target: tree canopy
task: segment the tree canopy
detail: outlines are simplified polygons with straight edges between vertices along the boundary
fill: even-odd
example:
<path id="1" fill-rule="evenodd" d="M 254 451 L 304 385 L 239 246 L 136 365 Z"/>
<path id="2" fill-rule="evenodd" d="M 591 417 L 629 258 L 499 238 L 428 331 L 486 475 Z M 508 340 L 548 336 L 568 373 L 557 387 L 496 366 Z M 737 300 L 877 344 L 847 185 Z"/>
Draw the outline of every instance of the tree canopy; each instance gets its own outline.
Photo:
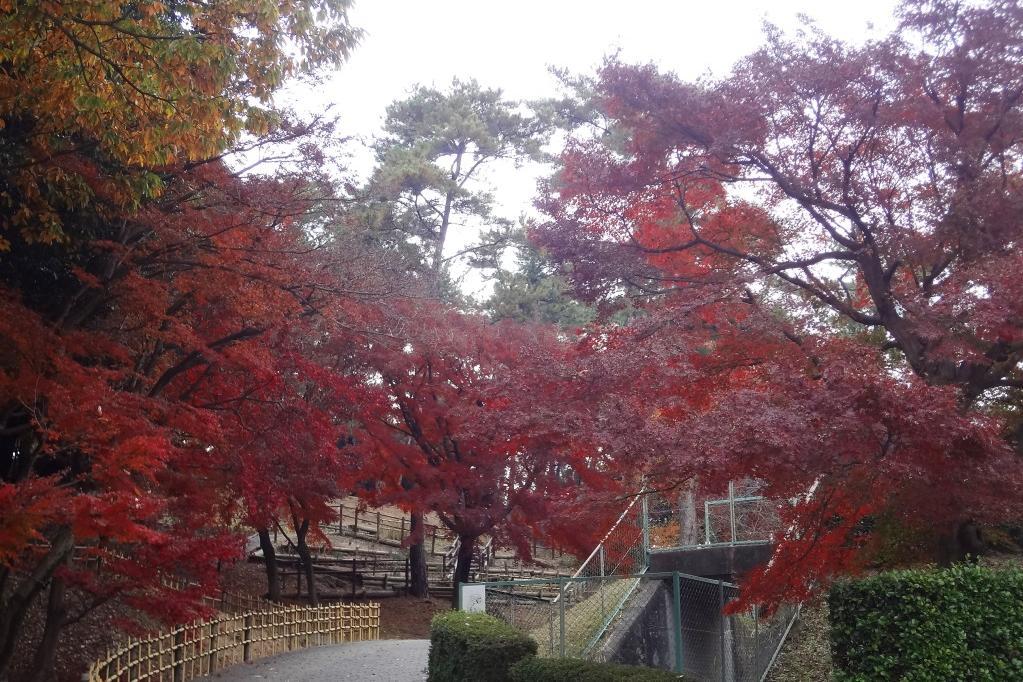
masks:
<path id="1" fill-rule="evenodd" d="M 514 163 L 538 157 L 551 126 L 537 113 L 523 113 L 523 104 L 506 99 L 500 90 L 484 88 L 476 82 L 455 80 L 446 91 L 420 86 L 406 99 L 392 104 L 388 109 L 381 138 L 375 144 L 378 165 L 370 182 L 369 193 L 386 209 L 390 226 L 421 244 L 423 265 L 437 272 L 458 258 L 478 266 L 496 268 L 508 243 L 513 222 L 495 213 L 493 192 L 483 177 L 489 165 L 502 160 Z M 477 240 L 459 246 L 455 253 L 445 252 L 452 229 L 480 235 Z"/>
<path id="2" fill-rule="evenodd" d="M 1023 418 L 1023 293 L 1020 210 L 1023 206 L 1023 10 L 1013 1 L 905 0 L 892 35 L 854 46 L 807 26 L 794 36 L 769 28 L 765 42 L 722 78 L 687 81 L 656 67 L 610 59 L 557 107 L 519 102 L 470 80 L 416 89 L 387 110 L 370 177 L 338 176 L 326 167 L 341 130 L 321 119 L 305 122 L 273 105 L 284 79 L 342 63 L 362 34 L 347 21 L 348 1 L 113 3 L 0 3 L 0 549 L 0 678 L 30 658 L 29 679 L 46 679 L 60 632 L 83 613 L 113 599 L 175 623 L 196 615 L 201 594 L 216 589 L 219 565 L 239 559 L 242 537 L 255 533 L 271 557 L 270 529 L 290 526 L 304 566 L 341 496 L 398 506 L 413 515 L 412 549 L 426 513 L 434 513 L 461 543 L 455 579 L 466 578 L 475 543 L 484 536 L 529 556 L 531 539 L 587 554 L 632 494 L 753 478 L 781 507 L 772 561 L 745 577 L 742 605 L 804 599 L 836 576 L 873 565 L 962 556 L 955 542 L 980 527 L 1019 523 Z M 522 231 L 499 211 L 487 167 L 553 158 L 556 172 L 539 187 L 536 218 Z M 494 295 L 480 303 L 457 290 L 454 262 L 493 271 Z M 252 172 L 236 160 L 245 152 L 286 145 L 289 163 Z M 42 637 L 29 633 L 27 613 L 45 611 Z M 166 600 L 168 576 L 189 581 L 189 588 Z"/>
<path id="3" fill-rule="evenodd" d="M 783 498 L 803 498 L 770 566 L 749 584 L 790 597 L 869 555 L 855 550 L 870 539 L 864 520 L 892 515 L 909 525 L 1017 518 L 1019 513 L 1003 486 L 1019 480 L 1019 462 L 1004 440 L 1018 441 L 1023 320 L 1018 309 L 1020 157 L 1020 9 L 1015 2 L 996 2 L 981 6 L 911 1 L 901 5 L 899 26 L 891 36 L 856 48 L 809 27 L 793 39 L 771 29 L 765 46 L 741 61 L 727 78 L 686 82 L 650 66 L 608 61 L 591 83 L 580 111 L 593 112 L 562 153 L 561 167 L 540 201 L 547 219 L 534 226 L 532 237 L 555 257 L 581 297 L 606 303 L 631 297 L 671 317 L 658 333 L 690 336 L 707 357 L 692 357 L 695 366 L 728 367 L 743 380 L 677 416 L 679 433 L 701 437 L 674 457 L 719 456 L 739 473 L 761 476 Z"/>
<path id="4" fill-rule="evenodd" d="M 127 207 L 161 191 L 160 169 L 182 161 L 196 161 L 219 155 L 245 133 L 263 135 L 276 126 L 281 115 L 270 106 L 270 97 L 288 76 L 343 61 L 360 36 L 347 22 L 348 0 L 321 0 L 290 2 L 174 2 L 140 2 L 122 4 L 85 0 L 69 3 L 30 3 L 4 8 L 0 17 L 0 34 L 5 66 L 0 75 L 0 159 L 4 181 L 0 191 L 6 205 L 0 238 L 0 248 L 8 249 L 12 231 L 29 242 L 61 240 L 69 228 L 61 213 L 100 198 Z"/>

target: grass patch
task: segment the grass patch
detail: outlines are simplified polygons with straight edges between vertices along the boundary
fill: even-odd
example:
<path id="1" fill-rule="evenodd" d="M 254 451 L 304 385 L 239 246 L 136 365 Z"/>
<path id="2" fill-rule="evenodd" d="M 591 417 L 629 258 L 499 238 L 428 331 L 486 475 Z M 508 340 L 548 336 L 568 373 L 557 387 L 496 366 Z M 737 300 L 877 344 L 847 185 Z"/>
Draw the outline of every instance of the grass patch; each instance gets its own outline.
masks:
<path id="1" fill-rule="evenodd" d="M 830 645 L 830 628 L 827 605 L 824 599 L 804 605 L 775 663 L 767 677 L 767 682 L 826 682 L 832 679 L 832 663 Z"/>
<path id="2" fill-rule="evenodd" d="M 602 581 L 590 583 L 596 587 L 592 593 L 582 600 L 572 604 L 566 604 L 565 619 L 565 655 L 569 657 L 579 657 L 597 634 L 608 616 L 618 608 L 638 583 L 639 579 L 626 579 Z M 551 623 L 547 623 L 532 630 L 529 635 L 538 642 L 540 656 L 560 656 L 560 621 L 559 604 L 551 603 L 551 613 L 553 620 L 553 651 L 551 637 Z"/>

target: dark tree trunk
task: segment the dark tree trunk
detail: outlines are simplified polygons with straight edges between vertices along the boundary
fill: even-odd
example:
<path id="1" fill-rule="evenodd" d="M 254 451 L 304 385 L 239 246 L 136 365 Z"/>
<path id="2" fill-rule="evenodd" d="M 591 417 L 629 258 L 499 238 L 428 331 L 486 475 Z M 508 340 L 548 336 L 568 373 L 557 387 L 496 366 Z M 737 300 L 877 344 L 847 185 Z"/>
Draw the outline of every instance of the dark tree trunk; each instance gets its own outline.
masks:
<path id="1" fill-rule="evenodd" d="M 23 635 L 22 631 L 26 614 L 33 602 L 36 595 L 32 594 L 27 600 L 17 599 L 4 604 L 4 608 L 0 614 L 0 682 L 6 682 L 9 678 L 9 667 L 13 660 L 19 641 Z"/>
<path id="2" fill-rule="evenodd" d="M 425 546 L 424 522 L 422 512 L 411 512 L 410 531 L 411 544 L 409 546 L 409 592 L 411 596 L 425 598 L 429 597 L 429 586 L 427 560 Z"/>
<path id="3" fill-rule="evenodd" d="M 268 528 L 260 528 L 258 531 L 260 545 L 263 555 L 268 588 L 267 593 L 267 597 L 270 601 L 279 602 L 281 599 L 281 589 L 275 548 Z"/>
<path id="4" fill-rule="evenodd" d="M 459 546 L 456 558 L 455 569 L 453 573 L 453 588 L 452 601 L 454 606 L 457 608 L 459 587 L 461 583 L 469 582 L 471 573 L 472 562 L 477 542 L 478 536 L 465 536 L 459 535 Z"/>
<path id="5" fill-rule="evenodd" d="M 939 545 L 939 563 L 946 566 L 954 563 L 966 561 L 976 562 L 983 555 L 987 553 L 988 548 L 981 535 L 980 529 L 973 520 L 963 520 L 955 523 L 942 538 Z"/>
<path id="6" fill-rule="evenodd" d="M 66 620 L 67 608 L 65 601 L 66 583 L 64 578 L 58 574 L 51 581 L 47 604 L 45 625 L 43 635 L 36 651 L 31 671 L 25 682 L 41 682 L 54 679 L 53 671 L 56 650 L 60 634 Z"/>
<path id="7" fill-rule="evenodd" d="M 318 605 L 318 600 L 313 565 L 310 552 L 307 543 L 307 536 L 309 528 L 309 520 L 305 519 L 296 527 L 297 541 L 297 549 L 306 577 L 309 601 L 311 605 Z"/>
<path id="8" fill-rule="evenodd" d="M 986 544 L 981 536 L 980 529 L 973 520 L 967 520 L 960 523 L 956 530 L 956 539 L 962 560 L 966 560 L 975 562 L 983 555 L 987 553 L 987 548 Z"/>
<path id="9" fill-rule="evenodd" d="M 14 585 L 9 594 L 0 595 L 0 680 L 8 679 L 10 665 L 18 652 L 18 645 L 24 634 L 23 630 L 25 616 L 39 594 L 49 583 L 58 567 L 71 555 L 74 541 L 70 528 L 65 528 L 58 531 L 53 539 L 49 550 L 36 564 L 31 573 Z"/>

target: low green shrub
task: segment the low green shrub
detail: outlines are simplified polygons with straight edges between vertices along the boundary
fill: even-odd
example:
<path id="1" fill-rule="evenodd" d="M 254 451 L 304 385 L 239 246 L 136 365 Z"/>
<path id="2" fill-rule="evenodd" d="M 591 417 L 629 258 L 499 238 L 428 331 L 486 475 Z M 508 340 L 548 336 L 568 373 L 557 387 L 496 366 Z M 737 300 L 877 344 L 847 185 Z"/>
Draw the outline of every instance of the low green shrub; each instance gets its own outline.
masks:
<path id="1" fill-rule="evenodd" d="M 575 659 L 554 659 L 530 657 L 522 660 L 511 667 L 510 682 L 561 682 L 569 680 L 576 682 L 658 682 L 677 681 L 682 679 L 679 674 L 651 668 L 592 662 Z"/>
<path id="2" fill-rule="evenodd" d="M 833 586 L 828 597 L 835 679 L 843 682 L 887 680 L 914 681 L 988 681 L 1023 680 L 1023 570 L 994 570 L 977 566 L 963 565 L 944 570 L 914 570 L 890 572 L 861 580 L 841 582 Z"/>
<path id="3" fill-rule="evenodd" d="M 516 662 L 537 652 L 537 642 L 500 620 L 485 614 L 473 614 L 460 611 L 454 611 L 436 615 L 431 624 L 431 641 L 429 657 L 429 682 L 509 682 L 509 668 Z"/>

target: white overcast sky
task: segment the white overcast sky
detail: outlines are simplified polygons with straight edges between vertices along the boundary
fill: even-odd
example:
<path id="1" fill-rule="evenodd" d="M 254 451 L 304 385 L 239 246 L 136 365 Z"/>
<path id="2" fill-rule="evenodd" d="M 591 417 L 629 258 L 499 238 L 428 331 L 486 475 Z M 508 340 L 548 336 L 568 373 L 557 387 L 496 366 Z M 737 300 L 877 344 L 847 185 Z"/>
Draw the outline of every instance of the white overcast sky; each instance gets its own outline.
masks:
<path id="1" fill-rule="evenodd" d="M 416 83 L 444 87 L 454 78 L 476 78 L 483 86 L 501 88 L 510 99 L 533 99 L 558 95 L 557 80 L 547 72 L 550 65 L 578 73 L 591 73 L 606 55 L 617 51 L 626 62 L 654 62 L 689 79 L 705 74 L 725 75 L 733 63 L 760 44 L 765 19 L 786 29 L 796 29 L 800 13 L 811 17 L 827 32 L 853 43 L 889 32 L 895 0 L 774 0 L 769 2 L 746 0 L 637 0 L 613 2 L 602 0 L 519 0 L 515 2 L 492 2 L 485 0 L 357 0 L 350 16 L 353 24 L 365 30 L 365 36 L 348 63 L 313 87 L 303 84 L 286 89 L 279 101 L 300 111 L 317 112 L 330 105 L 341 118 L 341 132 L 369 140 L 378 132 L 387 104 L 406 95 Z M 490 173 L 503 214 L 513 218 L 529 210 L 538 170 L 501 168 Z M 365 172 L 372 161 L 368 154 L 353 158 L 354 170 Z M 450 252 L 460 247 L 457 242 L 450 243 Z"/>

